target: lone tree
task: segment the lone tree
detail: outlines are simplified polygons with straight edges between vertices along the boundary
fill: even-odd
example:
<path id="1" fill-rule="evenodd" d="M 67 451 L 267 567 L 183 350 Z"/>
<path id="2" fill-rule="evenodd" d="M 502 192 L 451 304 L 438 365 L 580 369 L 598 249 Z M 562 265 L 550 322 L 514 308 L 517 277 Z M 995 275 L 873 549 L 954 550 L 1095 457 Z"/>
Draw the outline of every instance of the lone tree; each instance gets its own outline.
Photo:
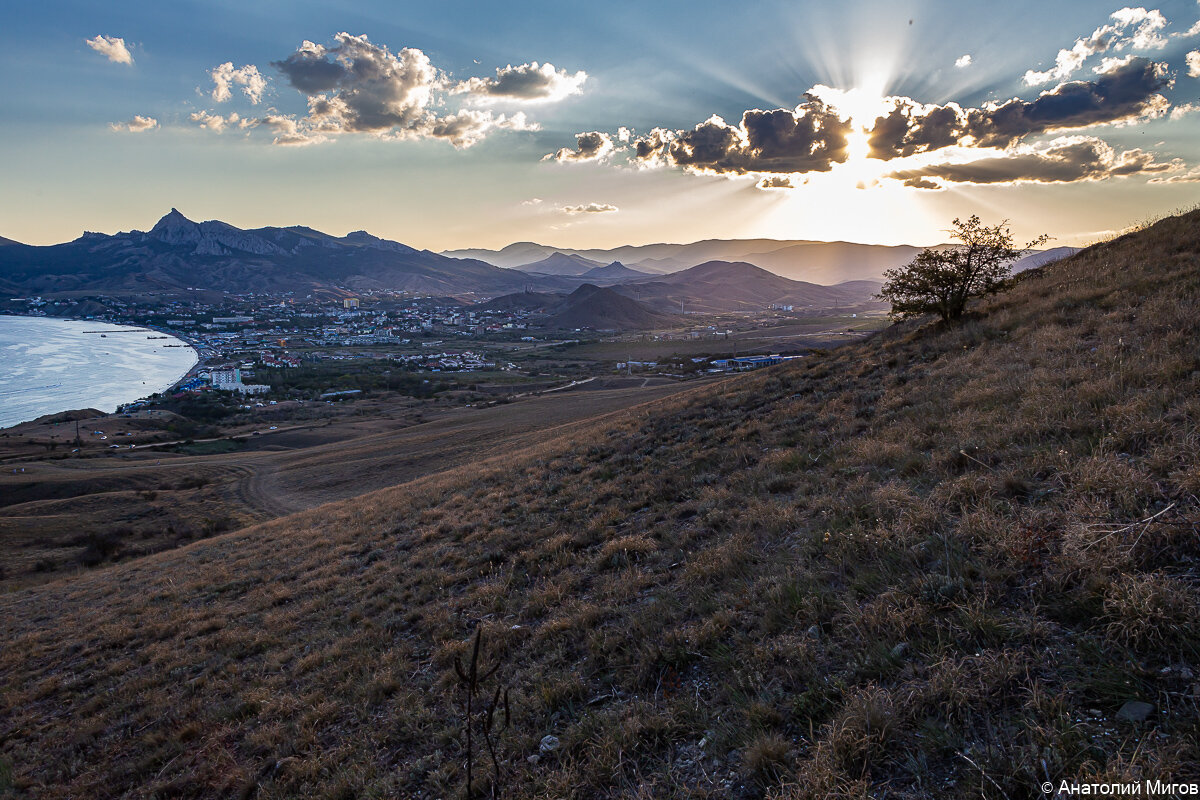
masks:
<path id="1" fill-rule="evenodd" d="M 892 304 L 891 317 L 900 319 L 936 312 L 946 321 L 962 317 L 969 299 L 996 293 L 1004 289 L 1010 274 L 1010 263 L 1027 251 L 1047 241 L 1049 237 L 1043 234 L 1020 250 L 1013 248 L 1013 239 L 1006 220 L 994 226 L 984 226 L 977 215 L 965 221 L 955 218 L 949 234 L 961 244 L 946 250 L 924 249 L 909 265 L 884 271 L 886 280 L 877 297 Z"/>

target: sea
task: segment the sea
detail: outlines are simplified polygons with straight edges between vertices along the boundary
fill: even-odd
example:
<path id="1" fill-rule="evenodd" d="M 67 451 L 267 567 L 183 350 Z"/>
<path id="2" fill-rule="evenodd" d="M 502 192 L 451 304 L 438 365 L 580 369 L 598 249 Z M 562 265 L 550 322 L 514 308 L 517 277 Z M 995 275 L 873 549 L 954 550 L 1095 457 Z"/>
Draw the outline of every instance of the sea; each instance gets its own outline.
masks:
<path id="1" fill-rule="evenodd" d="M 167 389 L 181 379 L 198 361 L 197 351 L 179 339 L 149 329 L 83 320 L 0 315 L 0 428 L 9 427 L 48 414 L 77 409 L 92 408 L 112 413 L 118 406 Z"/>

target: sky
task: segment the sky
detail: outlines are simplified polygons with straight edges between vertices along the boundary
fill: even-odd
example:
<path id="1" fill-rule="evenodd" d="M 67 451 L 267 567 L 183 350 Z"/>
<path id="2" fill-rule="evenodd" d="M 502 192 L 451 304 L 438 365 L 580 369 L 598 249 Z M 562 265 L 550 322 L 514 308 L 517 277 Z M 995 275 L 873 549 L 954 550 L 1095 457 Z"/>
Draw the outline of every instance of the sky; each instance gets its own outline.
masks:
<path id="1" fill-rule="evenodd" d="M 0 95 L 0 235 L 33 245 L 68 241 L 87 231 L 147 230 L 173 206 L 193 220 L 219 219 L 241 227 L 304 225 L 337 235 L 359 230 L 436 251 L 526 241 L 575 248 L 752 237 L 927 245 L 945 240 L 951 219 L 978 214 L 988 225 L 1007 219 L 1019 241 L 1049 233 L 1055 245 L 1083 245 L 1195 203 L 1200 179 L 1200 2 L 1177 0 L 1141 7 L 1087 0 L 986 2 L 769 0 L 736 6 L 704 0 L 600 3 L 444 1 L 423 3 L 280 0 L 77 1 L 7 4 L 0 11 L 0 64 L 8 78 Z"/>

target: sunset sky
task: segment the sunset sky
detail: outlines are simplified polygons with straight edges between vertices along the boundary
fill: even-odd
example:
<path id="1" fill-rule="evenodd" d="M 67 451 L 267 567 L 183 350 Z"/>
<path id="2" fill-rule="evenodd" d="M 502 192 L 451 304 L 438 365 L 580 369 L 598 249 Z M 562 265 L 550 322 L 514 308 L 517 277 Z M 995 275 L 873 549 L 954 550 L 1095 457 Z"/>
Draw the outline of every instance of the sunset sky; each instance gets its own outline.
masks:
<path id="1" fill-rule="evenodd" d="M 1200 3 L 1188 0 L 1131 8 L 1097 2 L 757 2 L 743 6 L 705 2 L 606 3 L 488 2 L 387 3 L 248 0 L 95 3 L 81 1 L 9 4 L 0 13 L 0 54 L 7 76 L 0 127 L 0 235 L 36 245 L 71 240 L 84 231 L 146 230 L 173 205 L 191 219 L 221 219 L 241 227 L 303 224 L 338 235 L 359 228 L 421 248 L 499 247 L 522 239 L 571 248 L 758 237 L 922 244 L 941 241 L 952 217 L 979 214 L 986 222 L 1007 218 L 1020 239 L 1046 232 L 1072 246 L 1195 203 L 1200 182 Z"/>

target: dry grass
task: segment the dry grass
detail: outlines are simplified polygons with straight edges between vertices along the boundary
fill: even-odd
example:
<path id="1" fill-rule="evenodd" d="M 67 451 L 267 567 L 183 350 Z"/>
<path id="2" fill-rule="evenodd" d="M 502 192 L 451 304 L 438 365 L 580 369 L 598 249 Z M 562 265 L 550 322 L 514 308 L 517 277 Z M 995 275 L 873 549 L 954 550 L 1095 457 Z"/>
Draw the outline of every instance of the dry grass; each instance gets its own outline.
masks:
<path id="1" fill-rule="evenodd" d="M 1200 608 L 1197 603 L 1200 436 L 1200 213 L 1191 212 L 1029 275 L 956 326 L 897 326 L 867 342 L 623 412 L 594 427 L 499 458 L 0 599 L 0 775 L 18 794 L 42 797 L 461 797 L 464 753 L 452 665 L 479 626 L 514 700 L 513 726 L 497 741 L 511 797 L 1033 798 L 1042 781 L 1105 776 L 1185 777 L 1200 761 Z M 1129 723 L 1116 716 L 1127 699 L 1155 704 L 1147 722 Z M 559 737 L 559 749 L 538 754 L 545 735 Z"/>

